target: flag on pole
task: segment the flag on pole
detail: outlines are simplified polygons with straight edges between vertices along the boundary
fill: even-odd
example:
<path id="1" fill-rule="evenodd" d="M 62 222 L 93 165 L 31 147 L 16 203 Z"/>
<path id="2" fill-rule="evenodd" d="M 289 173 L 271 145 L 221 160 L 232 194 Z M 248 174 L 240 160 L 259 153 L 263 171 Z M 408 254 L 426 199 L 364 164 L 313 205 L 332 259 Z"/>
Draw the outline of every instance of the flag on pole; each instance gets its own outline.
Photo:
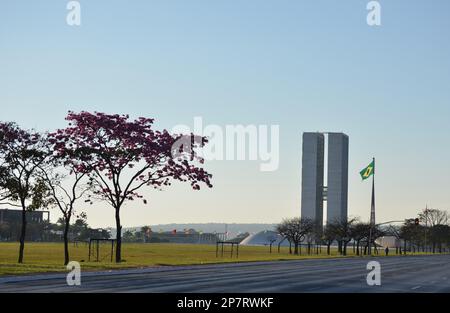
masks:
<path id="1" fill-rule="evenodd" d="M 372 161 L 368 166 L 361 171 L 360 172 L 360 173 L 362 180 L 366 180 L 367 179 L 373 175 L 374 175 L 375 171 L 375 161 Z"/>
<path id="2" fill-rule="evenodd" d="M 360 174 L 363 181 L 367 179 L 372 176 L 372 194 L 371 201 L 370 222 L 370 227 L 368 245 L 369 255 L 373 254 L 372 253 L 372 236 L 373 228 L 374 228 L 376 224 L 375 223 L 375 157 L 373 160 L 367 167 L 360 171 Z"/>

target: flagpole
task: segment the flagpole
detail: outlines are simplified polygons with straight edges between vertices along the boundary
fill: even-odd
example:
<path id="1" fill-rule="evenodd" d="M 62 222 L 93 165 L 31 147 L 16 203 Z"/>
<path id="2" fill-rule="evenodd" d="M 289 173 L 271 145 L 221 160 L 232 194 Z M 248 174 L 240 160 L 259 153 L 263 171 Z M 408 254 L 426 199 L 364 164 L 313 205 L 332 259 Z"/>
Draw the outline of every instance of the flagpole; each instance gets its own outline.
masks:
<path id="1" fill-rule="evenodd" d="M 372 235 L 373 229 L 375 225 L 375 167 L 376 169 L 375 162 L 375 158 L 373 158 L 373 168 L 374 166 L 373 172 L 374 170 L 372 177 L 372 193 L 371 206 L 370 219 L 369 238 L 369 243 L 368 247 L 369 251 L 369 255 L 372 255 Z"/>

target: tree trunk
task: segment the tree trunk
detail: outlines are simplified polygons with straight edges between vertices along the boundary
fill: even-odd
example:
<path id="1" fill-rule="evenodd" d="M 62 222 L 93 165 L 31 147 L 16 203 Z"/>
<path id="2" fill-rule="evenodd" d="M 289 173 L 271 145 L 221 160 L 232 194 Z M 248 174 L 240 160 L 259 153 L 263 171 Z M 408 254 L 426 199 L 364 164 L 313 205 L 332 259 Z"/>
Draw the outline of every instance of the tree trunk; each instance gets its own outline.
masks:
<path id="1" fill-rule="evenodd" d="M 300 254 L 298 252 L 298 243 L 294 243 L 294 254 L 296 255 Z"/>
<path id="2" fill-rule="evenodd" d="M 64 265 L 67 265 L 69 262 L 69 256 L 68 239 L 68 235 L 70 224 L 70 216 L 64 218 L 65 222 L 64 235 Z"/>
<path id="3" fill-rule="evenodd" d="M 359 256 L 360 254 L 360 241 L 358 240 L 356 244 L 356 255 Z"/>
<path id="4" fill-rule="evenodd" d="M 349 243 L 345 242 L 344 241 L 343 248 L 343 255 L 346 256 L 347 254 L 347 244 Z"/>
<path id="5" fill-rule="evenodd" d="M 26 209 L 23 202 L 22 203 L 22 207 L 23 205 L 22 212 L 22 223 L 21 227 L 20 244 L 19 252 L 18 263 L 23 263 L 24 252 L 24 248 L 26 232 L 27 221 L 26 218 Z"/>
<path id="6" fill-rule="evenodd" d="M 327 255 L 330 255 L 330 251 L 331 243 L 330 241 L 327 245 Z"/>
<path id="7" fill-rule="evenodd" d="M 120 207 L 118 207 L 117 209 L 116 207 L 116 212 L 115 216 L 116 220 L 116 255 L 115 259 L 116 263 L 120 263 L 122 261 L 121 256 L 121 250 L 122 236 L 121 232 L 122 228 L 120 220 Z"/>

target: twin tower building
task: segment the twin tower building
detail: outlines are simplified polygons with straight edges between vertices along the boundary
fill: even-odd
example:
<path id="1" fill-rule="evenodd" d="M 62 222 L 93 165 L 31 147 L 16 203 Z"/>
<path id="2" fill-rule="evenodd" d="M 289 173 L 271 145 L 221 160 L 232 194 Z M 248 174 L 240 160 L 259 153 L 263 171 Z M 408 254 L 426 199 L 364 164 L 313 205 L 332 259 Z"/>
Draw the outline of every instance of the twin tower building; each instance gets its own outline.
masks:
<path id="1" fill-rule="evenodd" d="M 326 203 L 326 223 L 347 220 L 348 216 L 348 169 L 349 139 L 347 135 L 343 133 L 312 133 L 308 132 L 303 134 L 302 157 L 302 186 L 301 209 L 301 216 L 307 218 L 313 219 L 321 224 L 324 222 L 324 203 Z M 327 160 L 325 160 L 325 154 L 327 154 Z M 327 168 L 326 173 L 325 177 L 325 168 Z"/>

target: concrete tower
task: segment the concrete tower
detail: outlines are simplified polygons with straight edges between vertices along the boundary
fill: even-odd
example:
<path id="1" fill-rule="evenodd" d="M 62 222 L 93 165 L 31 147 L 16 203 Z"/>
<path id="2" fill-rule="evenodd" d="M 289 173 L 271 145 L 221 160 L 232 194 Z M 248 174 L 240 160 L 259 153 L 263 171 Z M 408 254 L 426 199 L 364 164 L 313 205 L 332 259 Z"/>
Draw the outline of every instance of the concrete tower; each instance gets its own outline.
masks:
<path id="1" fill-rule="evenodd" d="M 328 164 L 327 187 L 327 222 L 347 220 L 348 214 L 347 210 L 348 190 L 348 163 L 349 141 L 348 136 L 342 133 L 328 133 Z"/>
<path id="2" fill-rule="evenodd" d="M 324 135 L 321 133 L 304 133 L 303 136 L 302 152 L 303 150 L 302 163 L 302 187 L 301 210 L 301 216 L 315 220 L 323 223 L 323 201 L 324 179 Z"/>
<path id="3" fill-rule="evenodd" d="M 347 203 L 348 195 L 348 162 L 349 140 L 348 135 L 341 133 L 326 133 L 328 138 L 328 153 L 327 186 L 324 185 L 324 176 L 325 166 L 324 162 L 325 146 L 325 133 L 311 133 L 307 132 L 303 134 L 302 154 L 302 187 L 301 210 L 301 216 L 323 223 L 323 213 L 324 201 L 327 201 L 327 222 L 333 222 L 339 220 L 346 220 L 348 216 L 348 207 Z"/>

